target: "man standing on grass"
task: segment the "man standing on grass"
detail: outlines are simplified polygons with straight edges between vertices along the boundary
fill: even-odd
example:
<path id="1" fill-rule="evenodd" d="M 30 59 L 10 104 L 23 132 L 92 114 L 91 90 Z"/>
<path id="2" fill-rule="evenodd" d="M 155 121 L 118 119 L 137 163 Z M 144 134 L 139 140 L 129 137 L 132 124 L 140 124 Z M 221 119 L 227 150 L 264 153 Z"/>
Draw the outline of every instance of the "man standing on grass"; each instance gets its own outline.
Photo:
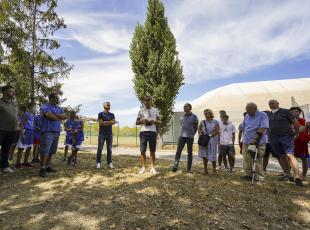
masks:
<path id="1" fill-rule="evenodd" d="M 145 97 L 144 107 L 140 109 L 137 117 L 136 124 L 137 125 L 141 125 L 140 136 L 140 141 L 141 163 L 142 167 L 138 174 L 141 174 L 145 172 L 146 155 L 147 143 L 149 143 L 150 153 L 151 167 L 150 172 L 153 174 L 157 174 L 156 170 L 155 169 L 155 157 L 157 137 L 157 129 L 156 125 L 160 124 L 160 120 L 159 113 L 157 108 L 152 107 L 152 99 L 149 95 Z"/>
<path id="2" fill-rule="evenodd" d="M 104 105 L 104 111 L 98 114 L 98 120 L 100 128 L 99 133 L 98 141 L 97 158 L 97 169 L 101 169 L 101 165 L 102 151 L 104 146 L 104 142 L 106 142 L 107 150 L 107 164 L 110 169 L 113 169 L 114 167 L 112 163 L 112 145 L 113 139 L 112 126 L 116 123 L 115 119 L 115 115 L 112 113 L 110 113 L 110 106 L 111 108 L 110 102 L 104 102 L 103 107 Z"/>
<path id="3" fill-rule="evenodd" d="M 300 125 L 292 113 L 288 109 L 284 109 L 279 107 L 279 102 L 273 99 L 269 101 L 269 106 L 272 112 L 268 114 L 269 122 L 270 130 L 269 128 L 270 139 L 270 143 L 273 150 L 279 157 L 279 162 L 282 168 L 285 173 L 285 175 L 278 180 L 283 181 L 294 181 L 294 179 L 291 175 L 290 170 L 290 164 L 294 170 L 295 176 L 295 186 L 304 186 L 300 177 L 300 172 L 298 167 L 298 163 L 294 155 L 294 136 L 299 133 L 299 129 Z"/>
<path id="4" fill-rule="evenodd" d="M 243 131 L 243 144 L 242 148 L 243 156 L 243 166 L 245 173 L 244 177 L 243 175 L 240 179 L 249 181 L 252 179 L 253 167 L 253 161 L 256 150 L 257 152 L 257 156 L 255 172 L 256 175 L 255 180 L 258 181 L 264 181 L 263 164 L 263 157 L 265 152 L 266 138 L 266 131 L 269 127 L 269 123 L 268 118 L 266 113 L 258 111 L 256 103 L 248 103 L 246 106 L 246 111 L 247 113 L 244 118 L 242 127 Z"/>
<path id="5" fill-rule="evenodd" d="M 223 159 L 225 167 L 227 168 L 227 163 L 226 156 L 228 156 L 228 159 L 230 167 L 229 169 L 232 173 L 233 172 L 235 160 L 235 150 L 234 146 L 235 140 L 235 134 L 236 130 L 234 124 L 233 126 L 232 122 L 228 121 L 229 117 L 225 112 L 225 114 L 221 114 L 221 121 L 219 126 L 220 130 L 220 139 L 219 144 L 220 142 L 219 149 L 219 160 L 221 155 Z"/>
<path id="6" fill-rule="evenodd" d="M 185 114 L 180 118 L 181 129 L 176 153 L 174 165 L 172 171 L 176 172 L 178 167 L 182 151 L 186 143 L 187 145 L 188 156 L 187 165 L 187 172 L 191 171 L 193 157 L 192 153 L 193 149 L 194 136 L 198 129 L 198 117 L 194 114 L 191 112 L 192 108 L 191 104 L 187 103 L 184 106 L 184 110 Z"/>
<path id="7" fill-rule="evenodd" d="M 67 119 L 66 115 L 63 110 L 59 106 L 59 96 L 55 93 L 49 94 L 49 103 L 42 105 L 40 110 L 41 118 L 40 137 L 41 141 L 40 150 L 40 158 L 41 168 L 39 174 L 40 177 L 46 177 L 46 172 L 53 173 L 58 172 L 51 167 L 52 155 L 57 152 L 59 137 L 61 129 L 61 121 Z"/>
<path id="8" fill-rule="evenodd" d="M 2 87 L 2 97 L 0 100 L 0 137 L 1 155 L 0 166 L 2 171 L 8 173 L 13 173 L 14 171 L 9 166 L 9 161 L 8 163 L 10 148 L 14 143 L 16 139 L 16 135 L 17 113 L 17 105 L 14 100 L 15 98 L 15 92 L 12 86 L 7 85 L 7 86 Z"/>

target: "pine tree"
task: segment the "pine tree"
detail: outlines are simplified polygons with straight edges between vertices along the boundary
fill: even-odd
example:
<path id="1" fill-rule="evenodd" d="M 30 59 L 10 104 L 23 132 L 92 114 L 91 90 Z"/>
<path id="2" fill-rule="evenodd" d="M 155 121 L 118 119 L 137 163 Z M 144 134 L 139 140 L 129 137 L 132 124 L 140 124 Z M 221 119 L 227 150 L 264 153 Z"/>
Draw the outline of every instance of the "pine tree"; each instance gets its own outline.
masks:
<path id="1" fill-rule="evenodd" d="M 46 96 L 52 92 L 56 92 L 61 94 L 61 85 L 60 81 L 68 76 L 73 67 L 66 63 L 63 57 L 55 57 L 53 51 L 59 48 L 60 44 L 53 38 L 55 31 L 66 28 L 63 18 L 59 18 L 55 10 L 57 7 L 57 0 L 3 0 L 0 5 L 0 10 L 5 9 L 5 11 L 1 11 L 0 19 L 5 22 L 0 28 L 0 35 L 3 39 L 2 50 L 7 50 L 7 55 L 1 60 L 0 66 L 4 70 L 2 73 L 2 80 L 6 83 L 11 83 L 17 90 L 19 101 L 28 101 L 42 103 L 46 101 Z"/>
<path id="2" fill-rule="evenodd" d="M 173 113 L 174 103 L 180 87 L 184 84 L 183 81 L 184 80 L 182 66 L 176 50 L 176 41 L 168 25 L 168 20 L 164 13 L 164 6 L 161 0 L 148 0 L 147 18 L 144 24 L 145 25 L 137 24 L 132 41 L 130 51 L 130 57 L 132 61 L 132 69 L 134 73 L 134 90 L 140 102 L 143 103 L 144 97 L 147 95 L 152 95 L 154 106 L 158 108 L 159 110 L 162 123 L 159 128 L 159 135 L 162 137 L 169 127 L 169 122 Z"/>

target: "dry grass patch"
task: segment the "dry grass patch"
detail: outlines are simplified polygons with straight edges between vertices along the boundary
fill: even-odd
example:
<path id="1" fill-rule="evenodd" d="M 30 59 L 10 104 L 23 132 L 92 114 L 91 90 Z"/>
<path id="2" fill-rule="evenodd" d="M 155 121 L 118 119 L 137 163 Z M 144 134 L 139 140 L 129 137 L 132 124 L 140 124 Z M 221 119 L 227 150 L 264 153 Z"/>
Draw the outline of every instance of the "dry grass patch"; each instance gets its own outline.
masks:
<path id="1" fill-rule="evenodd" d="M 171 172 L 172 162 L 163 160 L 158 161 L 158 175 L 154 176 L 150 174 L 138 175 L 138 157 L 118 156 L 114 157 L 115 170 L 104 168 L 99 170 L 95 169 L 95 153 L 82 153 L 79 158 L 79 165 L 74 168 L 62 163 L 60 154 L 54 160 L 55 166 L 59 171 L 55 174 L 48 174 L 47 178 L 37 178 L 38 169 L 23 169 L 12 175 L 0 174 L 0 229 L 166 229 L 308 229 L 310 222 L 310 193 L 308 184 L 303 188 L 298 188 L 289 183 L 281 183 L 277 181 L 277 176 L 268 175 L 264 184 L 252 186 L 248 183 L 239 181 L 240 171 L 233 174 L 221 172 L 217 175 L 202 176 L 202 164 L 194 165 L 193 173 L 189 174 L 182 171 L 186 166 L 182 162 L 180 166 L 180 171 L 175 174 Z"/>

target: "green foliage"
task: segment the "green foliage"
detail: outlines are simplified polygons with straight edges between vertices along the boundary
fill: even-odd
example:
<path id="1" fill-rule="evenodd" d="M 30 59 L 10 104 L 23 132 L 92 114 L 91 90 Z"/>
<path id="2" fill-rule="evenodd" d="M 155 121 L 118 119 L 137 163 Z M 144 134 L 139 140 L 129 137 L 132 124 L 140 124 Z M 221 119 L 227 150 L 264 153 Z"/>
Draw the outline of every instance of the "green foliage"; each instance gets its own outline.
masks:
<path id="1" fill-rule="evenodd" d="M 30 102 L 45 103 L 48 95 L 53 92 L 61 93 L 61 85 L 60 81 L 68 76 L 72 68 L 63 57 L 54 57 L 54 50 L 59 48 L 60 44 L 52 37 L 57 30 L 66 28 L 63 18 L 59 18 L 55 10 L 57 7 L 57 0 L 1 0 L 0 5 L 0 83 L 13 85 L 16 89 L 17 93 L 17 98 L 19 102 Z"/>
<path id="2" fill-rule="evenodd" d="M 147 18 L 144 24 L 145 25 L 137 24 L 132 41 L 130 49 L 130 57 L 132 61 L 132 69 L 134 73 L 134 80 L 133 78 L 135 93 L 142 104 L 145 95 L 152 95 L 154 106 L 158 108 L 160 113 L 162 123 L 159 128 L 160 137 L 166 132 L 169 127 L 169 122 L 173 113 L 173 109 L 176 97 L 180 88 L 183 84 L 184 77 L 181 63 L 178 57 L 178 53 L 176 50 L 176 41 L 168 25 L 168 20 L 164 15 L 164 4 L 159 0 L 149 0 L 148 5 Z"/>

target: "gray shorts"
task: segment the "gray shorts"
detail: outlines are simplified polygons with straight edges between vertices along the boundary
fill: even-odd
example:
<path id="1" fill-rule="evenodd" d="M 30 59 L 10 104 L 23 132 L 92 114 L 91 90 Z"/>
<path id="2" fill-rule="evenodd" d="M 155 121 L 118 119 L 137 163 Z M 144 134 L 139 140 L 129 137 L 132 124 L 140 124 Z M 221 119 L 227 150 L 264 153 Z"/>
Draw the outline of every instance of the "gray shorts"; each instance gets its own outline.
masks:
<path id="1" fill-rule="evenodd" d="M 232 156 L 235 156 L 235 150 L 234 145 L 220 145 L 219 152 L 220 155 L 224 156 L 228 155 Z"/>
<path id="2" fill-rule="evenodd" d="M 40 149 L 40 154 L 43 155 L 51 155 L 56 153 L 57 152 L 59 137 L 59 133 L 55 132 L 45 132 L 40 135 L 41 140 Z"/>

